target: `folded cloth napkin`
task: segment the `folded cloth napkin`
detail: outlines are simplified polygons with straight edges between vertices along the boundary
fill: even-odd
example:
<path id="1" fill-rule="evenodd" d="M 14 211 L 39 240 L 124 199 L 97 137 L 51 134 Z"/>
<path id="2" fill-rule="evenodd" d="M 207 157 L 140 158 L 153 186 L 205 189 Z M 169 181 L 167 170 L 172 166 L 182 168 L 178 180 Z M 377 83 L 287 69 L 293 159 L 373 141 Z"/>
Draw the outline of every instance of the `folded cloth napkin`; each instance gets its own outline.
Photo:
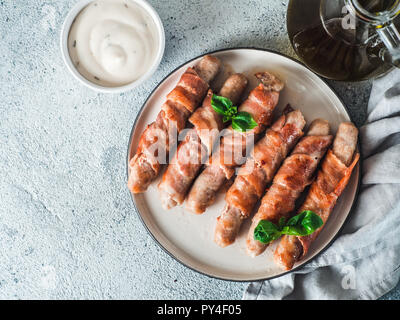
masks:
<path id="1" fill-rule="evenodd" d="M 395 287 L 400 277 L 400 70 L 394 70 L 385 76 L 374 81 L 368 108 L 368 117 L 366 123 L 360 130 L 360 139 L 363 159 L 362 164 L 362 185 L 357 204 L 351 213 L 340 235 L 328 249 L 300 269 L 278 278 L 262 282 L 251 283 L 243 294 L 243 299 L 377 299 Z"/>

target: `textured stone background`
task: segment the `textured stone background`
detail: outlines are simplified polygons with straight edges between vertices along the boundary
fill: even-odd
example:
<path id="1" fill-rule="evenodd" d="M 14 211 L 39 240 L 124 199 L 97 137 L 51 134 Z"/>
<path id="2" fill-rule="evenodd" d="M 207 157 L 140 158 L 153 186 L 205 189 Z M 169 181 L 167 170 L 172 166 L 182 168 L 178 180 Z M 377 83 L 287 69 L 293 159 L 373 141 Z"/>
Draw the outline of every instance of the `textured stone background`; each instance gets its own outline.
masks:
<path id="1" fill-rule="evenodd" d="M 153 77 L 136 90 L 120 95 L 97 94 L 81 86 L 68 72 L 63 64 L 59 47 L 60 28 L 66 14 L 76 1 L 0 0 L 0 7 L 0 226 L 0 298 L 15 299 L 136 298 L 197 299 L 240 299 L 246 284 L 214 280 L 187 269 L 172 259 L 156 245 L 146 232 L 135 213 L 125 182 L 125 157 L 129 135 L 138 110 L 154 86 L 173 69 L 187 60 L 204 52 L 221 48 L 240 46 L 253 46 L 277 50 L 293 56 L 285 29 L 285 14 L 287 1 L 195 0 L 186 1 L 158 0 L 150 1 L 161 16 L 166 32 L 166 51 L 161 65 Z M 363 121 L 371 83 L 331 83 L 349 107 L 352 117 L 359 126 Z M 387 298 L 400 297 L 396 291 Z"/>

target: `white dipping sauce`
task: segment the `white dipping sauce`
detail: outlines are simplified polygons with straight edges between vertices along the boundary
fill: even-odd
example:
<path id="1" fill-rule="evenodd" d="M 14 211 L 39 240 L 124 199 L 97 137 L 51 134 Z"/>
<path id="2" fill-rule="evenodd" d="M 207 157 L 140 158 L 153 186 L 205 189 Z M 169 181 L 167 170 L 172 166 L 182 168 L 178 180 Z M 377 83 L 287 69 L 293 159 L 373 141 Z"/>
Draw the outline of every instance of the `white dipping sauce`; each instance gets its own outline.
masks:
<path id="1" fill-rule="evenodd" d="M 141 77 L 153 64 L 159 46 L 157 34 L 157 29 L 153 20 L 145 10 L 133 1 L 127 0 L 99 0 L 91 3 L 80 12 L 72 25 L 68 39 L 68 50 L 73 63 L 81 74 L 90 81 L 106 87 L 115 87 L 129 84 Z"/>

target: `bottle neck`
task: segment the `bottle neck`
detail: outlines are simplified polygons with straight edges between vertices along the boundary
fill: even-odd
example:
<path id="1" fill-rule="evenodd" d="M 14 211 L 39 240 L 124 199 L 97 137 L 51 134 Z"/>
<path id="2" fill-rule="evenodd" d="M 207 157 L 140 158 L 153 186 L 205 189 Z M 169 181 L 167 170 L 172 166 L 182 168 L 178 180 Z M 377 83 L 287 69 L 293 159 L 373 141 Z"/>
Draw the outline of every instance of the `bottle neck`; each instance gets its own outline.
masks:
<path id="1" fill-rule="evenodd" d="M 361 4 L 359 0 L 345 0 L 345 4 L 349 12 L 358 18 L 368 23 L 370 23 L 378 27 L 382 27 L 392 22 L 395 17 L 400 14 L 400 0 L 396 0 L 389 6 L 381 11 L 372 10 L 373 6 L 378 4 L 379 0 L 371 0 L 369 6 Z"/>

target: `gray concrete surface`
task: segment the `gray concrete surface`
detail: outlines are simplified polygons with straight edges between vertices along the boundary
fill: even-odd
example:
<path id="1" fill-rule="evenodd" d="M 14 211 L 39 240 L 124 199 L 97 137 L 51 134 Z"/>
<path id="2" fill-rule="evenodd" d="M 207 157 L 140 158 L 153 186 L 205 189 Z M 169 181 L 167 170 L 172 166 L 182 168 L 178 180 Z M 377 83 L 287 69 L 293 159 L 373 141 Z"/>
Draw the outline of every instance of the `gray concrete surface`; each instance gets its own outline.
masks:
<path id="1" fill-rule="evenodd" d="M 156 245 L 144 229 L 135 212 L 125 182 L 125 157 L 129 135 L 138 110 L 156 84 L 173 69 L 190 58 L 208 51 L 226 47 L 251 46 L 273 49 L 294 56 L 286 35 L 285 16 L 287 1 L 193 0 L 188 1 L 150 0 L 161 16 L 166 32 L 166 52 L 160 67 L 153 77 L 140 87 L 128 93 L 115 95 L 98 94 L 83 87 L 69 74 L 62 62 L 59 46 L 60 27 L 66 14 L 76 1 L 0 0 L 0 7 L 0 206 L 0 298 L 5 299 L 206 299 L 240 299 L 246 284 L 215 280 L 187 269 L 172 259 Z M 368 83 L 331 83 L 349 107 L 351 115 L 359 126 L 363 121 L 370 87 Z M 399 288 L 386 298 L 399 298 Z"/>

